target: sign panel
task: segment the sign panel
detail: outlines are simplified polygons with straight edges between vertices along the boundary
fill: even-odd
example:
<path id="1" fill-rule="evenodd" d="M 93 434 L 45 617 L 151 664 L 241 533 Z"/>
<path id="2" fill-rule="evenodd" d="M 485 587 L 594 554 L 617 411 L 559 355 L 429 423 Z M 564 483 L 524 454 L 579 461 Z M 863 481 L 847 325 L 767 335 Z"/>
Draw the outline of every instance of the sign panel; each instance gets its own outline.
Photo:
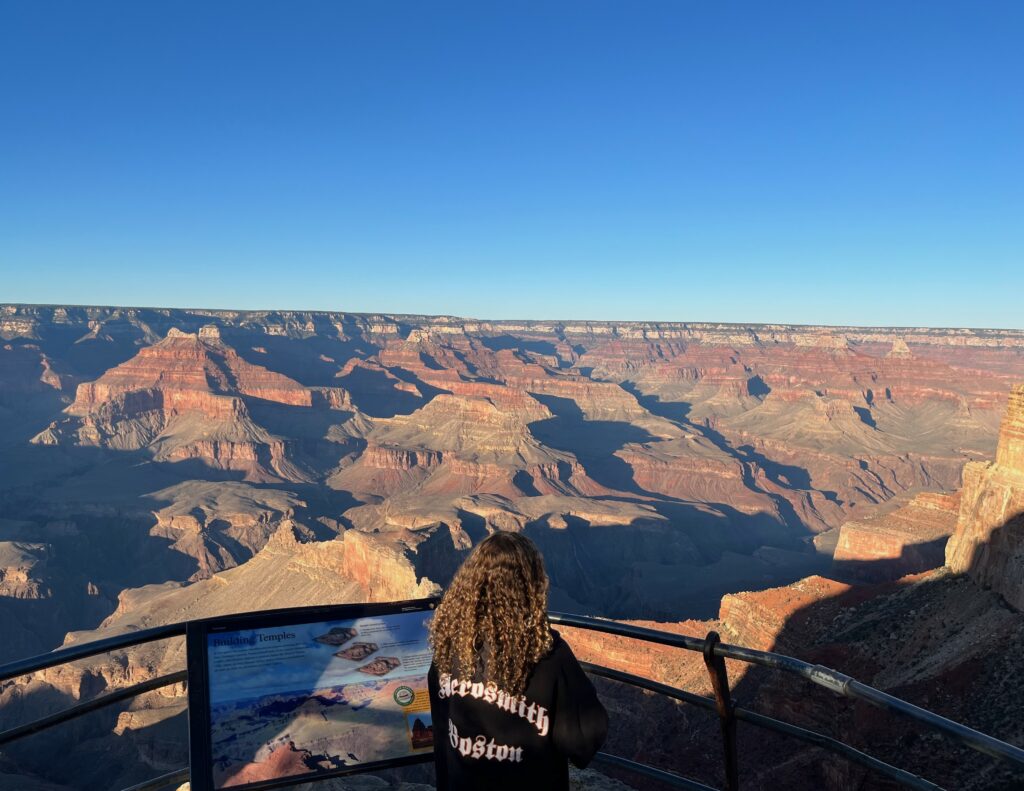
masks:
<path id="1" fill-rule="evenodd" d="M 433 734 L 427 689 L 427 675 L 432 656 L 428 641 L 428 627 L 435 599 L 382 605 L 352 605 L 271 611 L 191 623 L 188 628 L 190 748 L 193 791 L 234 788 L 270 788 L 368 768 L 375 764 L 413 761 L 430 755 Z"/>

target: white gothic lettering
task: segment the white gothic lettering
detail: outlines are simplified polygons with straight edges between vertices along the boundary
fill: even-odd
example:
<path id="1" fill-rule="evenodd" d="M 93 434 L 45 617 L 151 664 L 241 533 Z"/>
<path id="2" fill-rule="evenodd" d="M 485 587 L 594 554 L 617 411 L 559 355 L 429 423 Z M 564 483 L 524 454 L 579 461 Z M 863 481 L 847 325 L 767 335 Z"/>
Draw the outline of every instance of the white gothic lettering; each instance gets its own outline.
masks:
<path id="1" fill-rule="evenodd" d="M 454 678 L 447 674 L 442 674 L 439 679 L 439 697 L 443 699 L 456 696 L 463 697 L 469 696 L 483 701 L 511 714 L 518 716 L 535 726 L 540 736 L 547 736 L 550 723 L 547 709 L 529 701 L 524 697 L 511 695 L 500 689 L 492 682 L 471 682 Z"/>
<path id="2" fill-rule="evenodd" d="M 449 733 L 449 740 L 451 747 L 464 757 L 468 758 L 521 763 L 523 759 L 523 748 L 500 744 L 496 744 L 493 738 L 489 739 L 484 735 L 478 735 L 473 738 L 460 736 L 454 723 L 449 719 L 448 723 Z"/>

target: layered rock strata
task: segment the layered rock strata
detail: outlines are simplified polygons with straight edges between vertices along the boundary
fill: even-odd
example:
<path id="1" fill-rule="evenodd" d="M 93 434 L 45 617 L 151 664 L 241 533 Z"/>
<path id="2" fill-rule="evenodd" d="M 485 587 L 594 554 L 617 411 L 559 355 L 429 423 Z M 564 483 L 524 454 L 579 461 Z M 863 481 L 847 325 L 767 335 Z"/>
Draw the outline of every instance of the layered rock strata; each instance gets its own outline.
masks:
<path id="1" fill-rule="evenodd" d="M 946 563 L 951 570 L 968 574 L 981 584 L 1001 594 L 1009 604 L 1018 610 L 1024 610 L 1024 385 L 1019 385 L 1011 392 L 1006 414 L 1000 432 L 995 461 L 990 463 L 974 462 L 967 465 L 964 470 L 960 509 L 955 531 L 946 549 Z"/>
<path id="2" fill-rule="evenodd" d="M 960 504 L 960 494 L 920 493 L 903 506 L 890 513 L 869 519 L 847 522 L 841 527 L 833 558 L 834 570 L 846 578 L 868 581 L 883 581 L 935 568 L 943 564 L 947 540 L 955 530 Z"/>

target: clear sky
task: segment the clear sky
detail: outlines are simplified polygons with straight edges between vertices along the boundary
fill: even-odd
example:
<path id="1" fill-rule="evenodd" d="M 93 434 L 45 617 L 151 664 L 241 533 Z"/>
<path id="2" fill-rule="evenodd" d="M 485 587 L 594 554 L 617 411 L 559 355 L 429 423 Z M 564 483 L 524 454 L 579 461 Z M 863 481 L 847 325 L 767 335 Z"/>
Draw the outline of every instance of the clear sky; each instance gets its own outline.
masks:
<path id="1" fill-rule="evenodd" d="M 441 313 L 491 318 L 565 318 L 1024 327 L 1024 2 L 1008 1 L 750 2 L 362 1 L 110 2 L 0 0 L 0 301 Z"/>

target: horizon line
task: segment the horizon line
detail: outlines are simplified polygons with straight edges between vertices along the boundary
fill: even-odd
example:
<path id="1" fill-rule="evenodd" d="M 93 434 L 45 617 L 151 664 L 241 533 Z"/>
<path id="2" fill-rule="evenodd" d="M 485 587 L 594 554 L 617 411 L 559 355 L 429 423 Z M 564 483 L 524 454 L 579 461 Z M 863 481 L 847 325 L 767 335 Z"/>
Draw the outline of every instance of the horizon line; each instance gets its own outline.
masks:
<path id="1" fill-rule="evenodd" d="M 284 313 L 322 315 L 344 315 L 364 317 L 382 317 L 398 319 L 434 319 L 497 324 L 563 324 L 680 326 L 691 327 L 704 325 L 749 328 L 763 327 L 772 328 L 852 330 L 908 331 L 953 330 L 976 332 L 1024 333 L 1024 327 L 975 327 L 948 325 L 898 325 L 820 324 L 776 321 L 746 322 L 695 320 L 555 318 L 540 319 L 518 318 L 484 318 L 442 313 L 406 313 L 379 311 L 364 311 L 297 308 L 224 308 L 110 304 L 2 302 L 0 308 L 61 308 L 84 309 L 172 311 L 220 314 L 255 314 Z"/>

